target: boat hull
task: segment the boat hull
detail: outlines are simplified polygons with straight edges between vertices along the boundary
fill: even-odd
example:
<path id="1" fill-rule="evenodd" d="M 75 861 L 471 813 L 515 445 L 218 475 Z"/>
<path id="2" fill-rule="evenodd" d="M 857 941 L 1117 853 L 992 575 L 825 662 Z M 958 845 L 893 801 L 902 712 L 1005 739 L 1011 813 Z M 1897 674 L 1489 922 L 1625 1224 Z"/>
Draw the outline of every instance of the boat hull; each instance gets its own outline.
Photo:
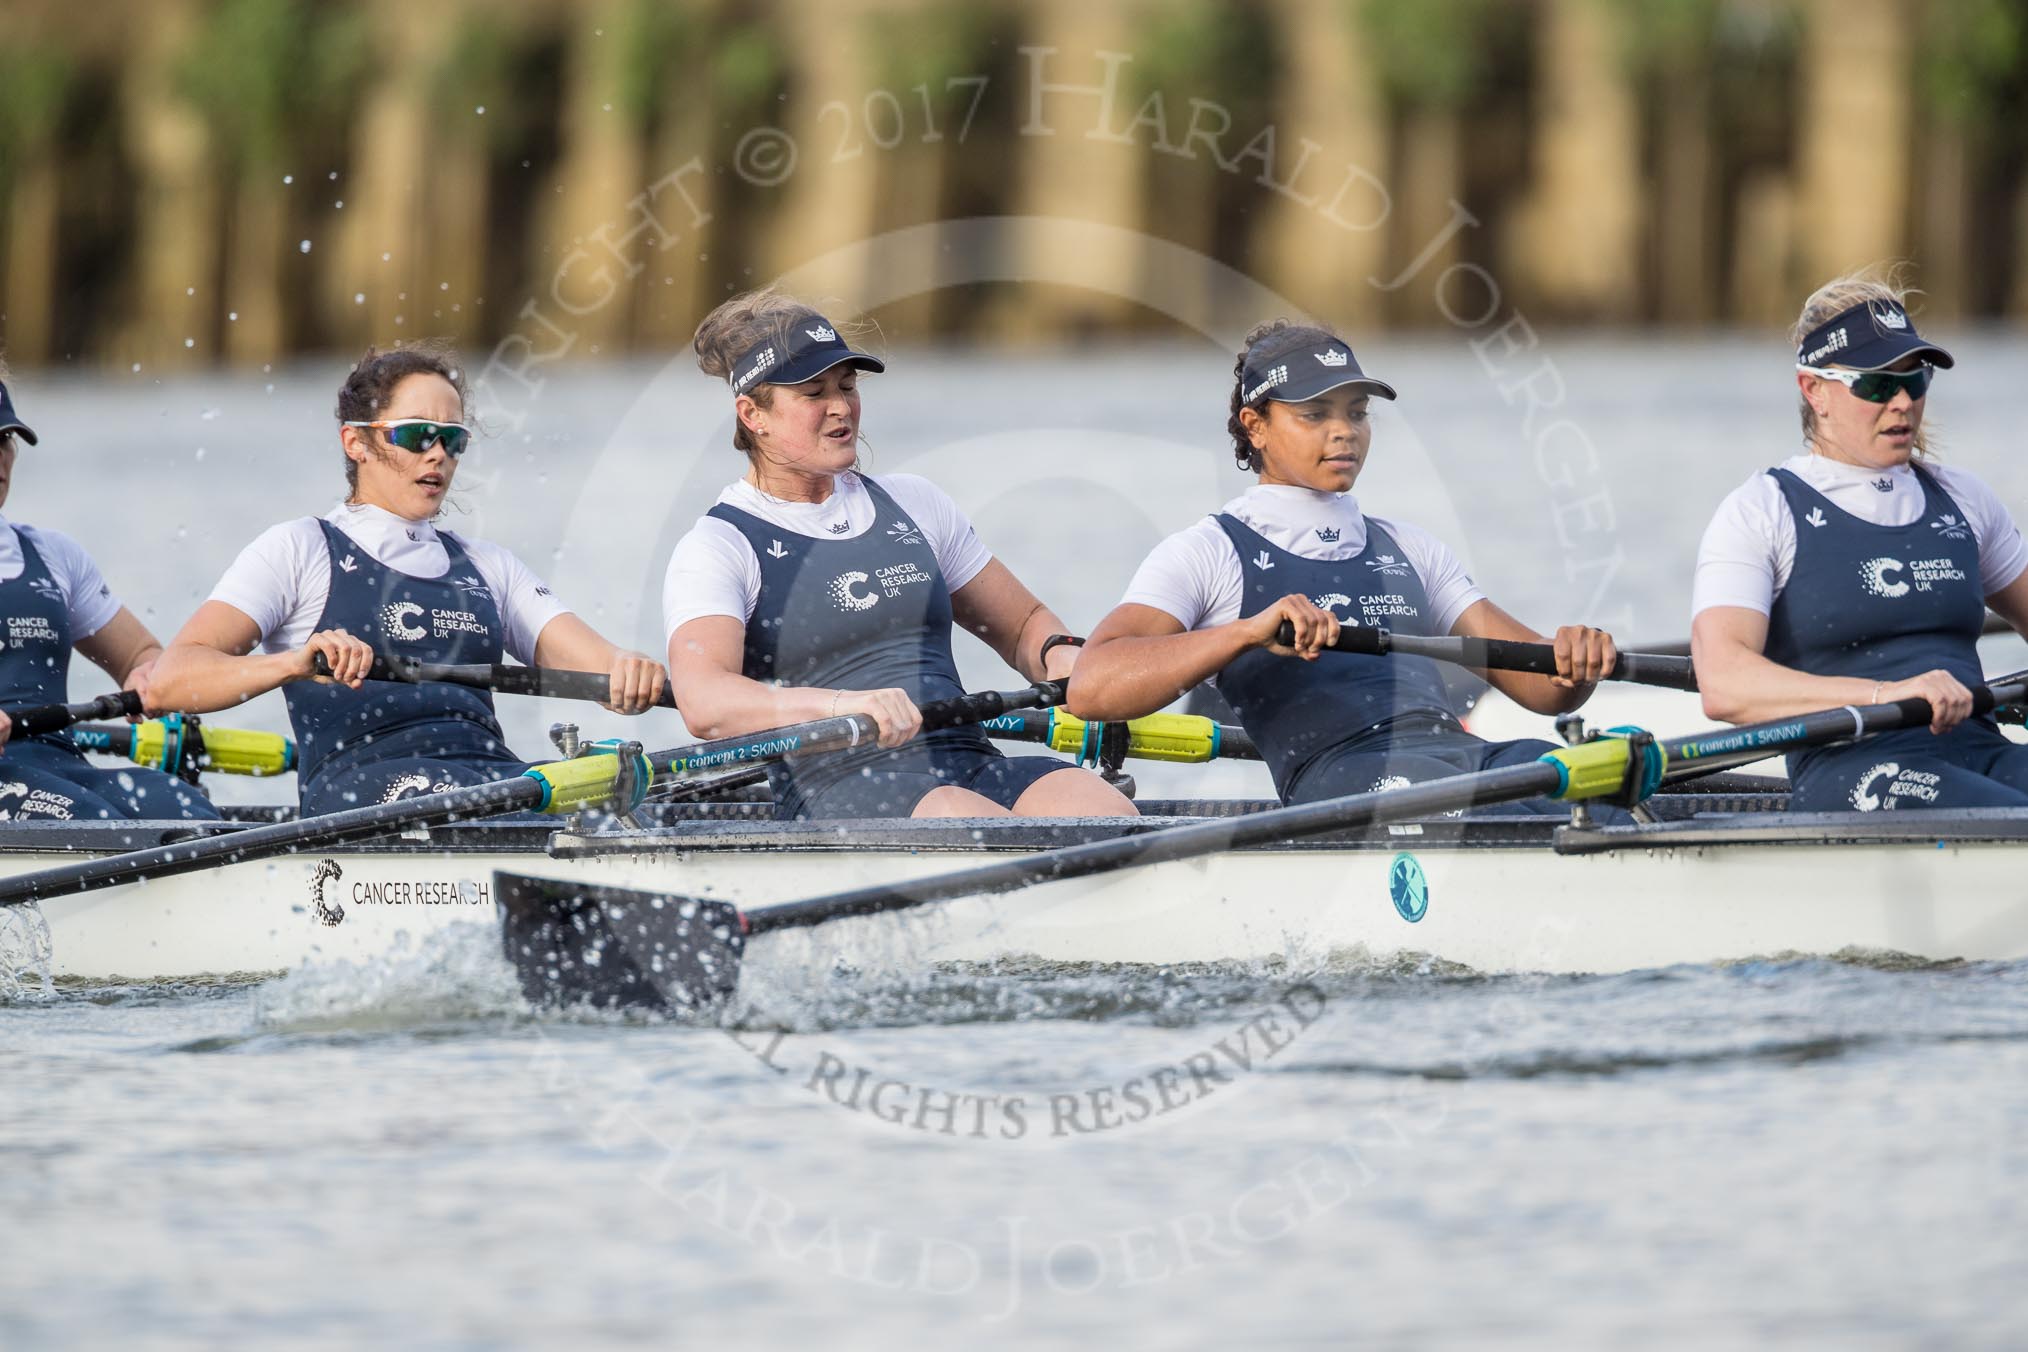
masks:
<path id="1" fill-rule="evenodd" d="M 1340 839 L 1229 852 L 921 908 L 905 916 L 844 920 L 813 932 L 836 953 L 906 935 L 911 954 L 930 960 L 981 960 L 1024 954 L 1058 962 L 1163 963 L 1319 958 L 1338 951 L 1421 954 L 1483 972 L 1611 972 L 1798 953 L 1891 952 L 1934 961 L 2028 959 L 2028 839 L 2004 815 L 1965 813 L 1850 820 L 1758 815 L 1597 830 L 1556 829 L 1552 823 L 1431 823 Z M 157 981 L 338 962 L 368 963 L 431 944 L 455 926 L 495 927 L 494 872 L 729 901 L 743 909 L 947 872 L 1120 829 L 1093 823 L 875 823 L 851 828 L 705 822 L 643 833 L 588 835 L 460 828 L 428 840 L 255 862 L 41 903 L 55 976 L 95 980 Z M 54 863 L 46 852 L 0 852 L 0 875 Z M 757 939 L 750 962 L 812 939 Z"/>

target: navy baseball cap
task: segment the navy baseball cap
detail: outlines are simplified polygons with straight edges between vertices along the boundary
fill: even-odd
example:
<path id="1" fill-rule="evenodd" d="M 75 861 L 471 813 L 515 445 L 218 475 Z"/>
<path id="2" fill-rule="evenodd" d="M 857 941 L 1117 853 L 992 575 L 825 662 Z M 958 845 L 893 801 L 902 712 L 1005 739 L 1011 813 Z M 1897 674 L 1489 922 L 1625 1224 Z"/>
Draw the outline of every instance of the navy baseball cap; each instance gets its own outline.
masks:
<path id="1" fill-rule="evenodd" d="M 1944 349 L 1921 338 L 1904 306 L 1892 300 L 1878 299 L 1860 302 L 1827 320 L 1803 338 L 1796 355 L 1799 367 L 1835 366 L 1865 372 L 1880 372 L 1906 356 L 1919 355 L 1934 366 L 1947 369 L 1954 365 L 1954 358 Z"/>
<path id="2" fill-rule="evenodd" d="M 38 437 L 26 424 L 20 421 L 4 382 L 0 382 L 0 434 L 14 432 L 31 445 L 38 444 Z"/>
<path id="3" fill-rule="evenodd" d="M 1250 405 L 1264 397 L 1279 402 L 1294 403 L 1312 399 L 1345 385 L 1355 385 L 1387 399 L 1397 399 L 1396 391 L 1389 384 L 1365 374 L 1347 344 L 1314 330 L 1292 329 L 1268 334 L 1245 354 L 1241 379 L 1241 404 Z"/>
<path id="4" fill-rule="evenodd" d="M 767 338 L 747 351 L 734 366 L 730 380 L 734 394 L 745 394 L 759 384 L 795 385 L 808 381 L 841 364 L 877 373 L 886 369 L 883 360 L 855 350 L 840 339 L 833 326 L 821 316 L 813 315 L 791 326 L 785 336 Z"/>

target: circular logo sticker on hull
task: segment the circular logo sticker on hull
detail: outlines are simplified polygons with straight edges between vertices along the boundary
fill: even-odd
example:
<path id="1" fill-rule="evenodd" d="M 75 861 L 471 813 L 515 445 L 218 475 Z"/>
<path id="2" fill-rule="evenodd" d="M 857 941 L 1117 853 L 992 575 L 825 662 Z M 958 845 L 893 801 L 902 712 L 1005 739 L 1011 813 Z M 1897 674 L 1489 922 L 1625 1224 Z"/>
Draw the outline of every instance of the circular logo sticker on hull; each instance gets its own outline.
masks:
<path id="1" fill-rule="evenodd" d="M 1404 920 L 1413 923 L 1420 921 L 1427 912 L 1428 902 L 1428 886 L 1424 870 L 1414 855 L 1405 852 L 1395 855 L 1390 868 L 1389 881 L 1390 895 L 1396 910 Z"/>

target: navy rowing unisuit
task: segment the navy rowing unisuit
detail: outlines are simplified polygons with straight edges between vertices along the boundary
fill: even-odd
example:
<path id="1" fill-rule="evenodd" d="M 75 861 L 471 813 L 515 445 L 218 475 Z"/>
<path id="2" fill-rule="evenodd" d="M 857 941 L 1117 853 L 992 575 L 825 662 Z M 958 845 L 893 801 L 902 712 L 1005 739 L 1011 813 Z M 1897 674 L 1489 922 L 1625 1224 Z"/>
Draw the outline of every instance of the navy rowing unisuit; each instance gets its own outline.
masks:
<path id="1" fill-rule="evenodd" d="M 1941 668 L 1969 686 L 1984 681 L 1977 646 L 1985 612 L 1977 543 L 1958 503 L 1919 463 L 1910 465 L 1926 498 L 1921 516 L 1904 526 L 1881 525 L 1853 516 L 1786 469 L 1771 469 L 1796 523 L 1796 553 L 1790 576 L 1771 608 L 1765 652 L 1770 661 L 1814 674 L 1893 682 Z M 1939 739 L 1923 727 L 1884 734 L 1854 745 L 1809 750 L 1789 757 L 1793 811 L 1838 811 L 1894 808 L 2028 805 L 2028 749 L 2007 741 L 1989 717 L 1969 720 Z"/>
<path id="2" fill-rule="evenodd" d="M 166 774 L 137 767 L 104 770 L 93 767 L 77 749 L 67 732 L 11 740 L 0 752 L 0 819 L 154 819 L 215 818 L 218 814 L 198 791 Z M 0 706 L 17 707 L 66 702 L 72 640 L 66 596 L 33 541 L 31 528 L 15 527 L 23 559 L 23 572 L 0 585 L 0 610 L 4 610 L 6 631 L 0 638 Z"/>
<path id="3" fill-rule="evenodd" d="M 1525 762 L 1554 749 L 1540 740 L 1488 743 L 1462 729 L 1436 665 L 1427 658 L 1326 652 L 1314 663 L 1296 661 L 1254 648 L 1227 664 L 1215 683 L 1261 751 L 1283 802 L 1308 802 Z M 1313 560 L 1279 548 L 1234 516 L 1222 513 L 1216 517 L 1242 563 L 1241 618 L 1257 614 L 1287 594 L 1302 593 L 1346 623 L 1372 622 L 1404 635 L 1431 635 L 1427 592 L 1404 551 L 1380 523 L 1366 517 L 1366 546 L 1358 556 L 1341 560 Z M 1534 802 L 1495 809 L 1506 812 L 1559 813 L 1568 810 L 1550 802 Z"/>
<path id="4" fill-rule="evenodd" d="M 759 562 L 762 586 L 745 630 L 742 675 L 757 681 L 852 690 L 899 688 L 918 706 L 962 694 L 951 647 L 952 607 L 948 588 L 929 541 L 875 478 L 861 478 L 877 509 L 874 525 L 852 539 L 824 539 L 786 530 L 723 502 L 708 513 L 742 531 Z M 976 726 L 929 731 L 894 751 L 868 746 L 807 763 L 779 762 L 769 768 L 778 817 L 785 819 L 907 816 L 924 795 L 945 784 L 971 789 L 1009 808 L 1032 783 L 1066 765 L 1050 757 L 1003 757 Z"/>
<path id="5" fill-rule="evenodd" d="M 369 683 L 359 692 L 334 685 L 299 681 L 285 687 L 285 698 L 298 748 L 302 812 L 322 813 L 505 778 L 527 768 L 506 746 L 489 692 L 443 683 Z M 450 565 L 440 578 L 420 578 L 383 565 L 327 521 L 319 521 L 331 562 L 331 588 L 316 629 L 341 628 L 385 653 L 424 662 L 493 664 L 503 660 L 502 623 L 496 600 L 457 536 L 439 531 Z"/>

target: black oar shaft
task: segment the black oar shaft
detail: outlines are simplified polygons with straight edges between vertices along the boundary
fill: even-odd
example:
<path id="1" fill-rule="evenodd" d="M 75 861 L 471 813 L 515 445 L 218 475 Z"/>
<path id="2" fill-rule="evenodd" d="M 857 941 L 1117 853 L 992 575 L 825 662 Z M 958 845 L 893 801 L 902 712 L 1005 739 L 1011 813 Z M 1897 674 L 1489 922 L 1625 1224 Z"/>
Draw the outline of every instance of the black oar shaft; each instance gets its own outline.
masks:
<path id="1" fill-rule="evenodd" d="M 750 762 L 761 762 L 847 749 L 872 743 L 878 735 L 877 723 L 868 715 L 854 714 L 703 742 L 655 763 L 657 776 L 685 777 Z M 1057 705 L 1064 699 L 1065 682 L 1051 680 L 1018 692 L 977 691 L 923 705 L 920 710 L 923 731 L 974 723 L 1014 710 Z"/>
<path id="2" fill-rule="evenodd" d="M 1428 658 L 1483 670 L 1501 670 L 1551 676 L 1558 674 L 1554 646 L 1542 643 L 1470 637 L 1434 637 L 1403 635 L 1382 628 L 1341 625 L 1335 651 L 1375 656 L 1395 654 Z M 1690 691 L 1697 690 L 1694 668 L 1689 658 L 1638 652 L 1620 652 L 1606 679 Z M 1285 622 L 1276 636 L 1284 645 L 1294 642 L 1293 627 Z"/>
<path id="3" fill-rule="evenodd" d="M 454 664 L 430 663 L 383 655 L 375 660 L 367 675 L 368 680 L 408 684 L 437 682 L 507 694 L 603 702 L 610 697 L 610 678 L 602 673 L 502 664 Z M 676 708 L 673 691 L 666 680 L 656 703 L 657 707 Z M 319 675 L 329 675 L 328 664 L 320 653 L 313 663 Z"/>
<path id="4" fill-rule="evenodd" d="M 386 804 L 377 804 L 311 818 L 236 831 L 54 867 L 0 881 L 0 905 L 11 905 L 104 888 L 144 879 L 155 879 L 292 852 L 302 847 L 321 848 L 390 834 L 400 830 L 536 807 L 544 791 L 535 779 L 519 777 Z"/>
<path id="5" fill-rule="evenodd" d="M 1007 892 L 1036 885 L 1327 833 L 1453 811 L 1479 804 L 1516 801 L 1555 792 L 1562 778 L 1553 765 L 1533 762 L 1477 774 L 1185 826 L 1154 830 L 916 880 L 868 887 L 744 913 L 749 934 L 814 925 L 844 917 L 876 914 L 969 895 Z"/>
<path id="6" fill-rule="evenodd" d="M 12 722 L 11 736 L 25 737 L 61 731 L 83 721 L 139 715 L 143 711 L 140 696 L 133 691 L 123 691 L 72 704 L 55 704 L 6 710 Z"/>

